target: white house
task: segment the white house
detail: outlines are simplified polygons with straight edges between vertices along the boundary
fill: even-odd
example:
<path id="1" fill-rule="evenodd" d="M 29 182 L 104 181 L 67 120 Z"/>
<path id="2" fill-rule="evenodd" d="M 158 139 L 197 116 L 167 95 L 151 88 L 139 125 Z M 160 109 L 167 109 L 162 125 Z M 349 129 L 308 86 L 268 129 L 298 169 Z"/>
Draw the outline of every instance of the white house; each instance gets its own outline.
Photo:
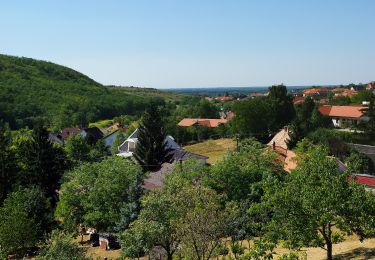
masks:
<path id="1" fill-rule="evenodd" d="M 137 136 L 139 131 L 138 128 L 118 147 L 119 153 L 116 155 L 124 157 L 131 157 L 135 151 L 138 140 Z M 173 150 L 181 150 L 182 148 L 175 142 L 173 137 L 169 135 L 168 135 L 165 140 L 167 147 Z"/>

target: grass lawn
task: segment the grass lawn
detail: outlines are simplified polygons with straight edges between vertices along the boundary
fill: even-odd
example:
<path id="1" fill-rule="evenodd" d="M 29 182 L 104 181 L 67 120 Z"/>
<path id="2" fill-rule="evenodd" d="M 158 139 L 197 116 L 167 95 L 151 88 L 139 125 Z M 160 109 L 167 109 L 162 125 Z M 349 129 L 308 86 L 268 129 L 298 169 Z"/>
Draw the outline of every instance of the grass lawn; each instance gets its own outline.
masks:
<path id="1" fill-rule="evenodd" d="M 89 127 L 95 127 L 95 126 L 99 128 L 100 129 L 104 129 L 108 127 L 113 124 L 113 120 L 111 119 L 105 119 L 107 120 L 96 121 L 98 122 L 89 123 Z"/>
<path id="2" fill-rule="evenodd" d="M 199 143 L 185 146 L 184 149 L 190 152 L 202 155 L 209 157 L 210 158 L 206 161 L 211 164 L 214 164 L 222 159 L 227 152 L 228 151 L 234 150 L 236 147 L 236 141 L 232 139 L 228 138 L 224 138 L 222 139 L 213 140 L 209 140 Z"/>

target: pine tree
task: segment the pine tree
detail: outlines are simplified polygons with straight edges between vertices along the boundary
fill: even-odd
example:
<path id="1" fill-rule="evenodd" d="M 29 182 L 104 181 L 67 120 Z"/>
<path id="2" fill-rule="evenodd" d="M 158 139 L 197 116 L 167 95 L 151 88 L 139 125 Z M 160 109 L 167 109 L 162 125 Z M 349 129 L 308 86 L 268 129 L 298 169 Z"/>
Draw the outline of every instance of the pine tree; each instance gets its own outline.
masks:
<path id="1" fill-rule="evenodd" d="M 45 192 L 48 197 L 53 198 L 53 202 L 55 202 L 56 196 L 56 191 L 59 187 L 61 178 L 64 172 L 68 167 L 66 155 L 65 154 L 61 147 L 54 146 L 52 142 L 50 141 L 48 132 L 44 127 L 39 127 L 33 130 L 32 138 L 21 143 L 18 149 L 18 160 L 22 170 L 19 172 L 18 183 L 23 186 L 38 186 Z"/>
<path id="2" fill-rule="evenodd" d="M 143 115 L 137 136 L 138 140 L 136 148 L 134 155 L 137 161 L 141 164 L 145 171 L 150 170 L 155 170 L 159 169 L 164 162 L 168 162 L 171 158 L 171 150 L 167 146 L 165 141 L 167 136 L 165 130 L 160 113 L 160 111 L 156 105 L 152 104 L 146 109 Z"/>

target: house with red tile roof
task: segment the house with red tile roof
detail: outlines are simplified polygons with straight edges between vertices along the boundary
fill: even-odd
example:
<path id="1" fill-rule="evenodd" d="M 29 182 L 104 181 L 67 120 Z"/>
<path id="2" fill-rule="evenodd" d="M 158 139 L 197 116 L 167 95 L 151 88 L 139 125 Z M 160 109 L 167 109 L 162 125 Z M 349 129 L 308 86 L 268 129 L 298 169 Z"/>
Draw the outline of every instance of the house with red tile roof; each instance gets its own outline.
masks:
<path id="1" fill-rule="evenodd" d="M 178 126 L 182 127 L 199 126 L 203 126 L 211 128 L 215 128 L 222 124 L 226 124 L 228 123 L 228 119 L 221 118 L 219 119 L 198 118 L 197 118 L 183 118 L 178 124 Z"/>
<path id="2" fill-rule="evenodd" d="M 367 90 L 375 90 L 375 82 L 371 82 L 367 84 L 366 89 Z"/>
<path id="3" fill-rule="evenodd" d="M 265 97 L 265 93 L 261 93 L 253 92 L 255 93 L 250 93 L 248 96 L 252 98 L 261 97 Z"/>
<path id="4" fill-rule="evenodd" d="M 327 88 L 310 88 L 312 89 L 307 89 L 303 91 L 303 96 L 306 97 L 308 96 L 313 97 L 326 97 L 331 90 Z"/>
<path id="5" fill-rule="evenodd" d="M 333 123 L 335 127 L 339 127 L 342 128 L 348 125 L 355 125 L 360 121 L 368 121 L 368 117 L 364 115 L 364 111 L 368 108 L 365 106 L 340 106 L 324 105 L 319 107 L 319 111 L 323 116 L 327 116 L 331 118 Z"/>
<path id="6" fill-rule="evenodd" d="M 293 98 L 293 103 L 296 104 L 303 103 L 305 101 L 305 97 L 304 97 L 297 96 Z"/>
<path id="7" fill-rule="evenodd" d="M 349 179 L 358 183 L 365 186 L 366 190 L 372 191 L 375 195 L 375 177 L 374 175 L 362 174 L 352 174 L 349 178 Z"/>
<path id="8" fill-rule="evenodd" d="M 82 131 L 81 130 L 80 128 L 70 127 L 72 128 L 66 128 L 62 129 L 61 134 L 61 138 L 62 136 L 63 140 L 67 140 L 70 136 L 77 134 L 78 134 Z"/>
<path id="9" fill-rule="evenodd" d="M 231 96 L 220 96 L 213 98 L 218 101 L 224 101 L 222 102 L 228 101 L 232 101 L 234 98 Z"/>
<path id="10" fill-rule="evenodd" d="M 358 94 L 358 91 L 354 90 L 350 90 L 346 89 L 345 91 L 338 93 L 337 93 L 333 96 L 338 97 L 342 96 L 349 97 L 350 97 L 354 95 Z"/>
<path id="11" fill-rule="evenodd" d="M 341 93 L 349 90 L 350 89 L 339 87 L 332 89 L 331 91 L 335 93 Z"/>

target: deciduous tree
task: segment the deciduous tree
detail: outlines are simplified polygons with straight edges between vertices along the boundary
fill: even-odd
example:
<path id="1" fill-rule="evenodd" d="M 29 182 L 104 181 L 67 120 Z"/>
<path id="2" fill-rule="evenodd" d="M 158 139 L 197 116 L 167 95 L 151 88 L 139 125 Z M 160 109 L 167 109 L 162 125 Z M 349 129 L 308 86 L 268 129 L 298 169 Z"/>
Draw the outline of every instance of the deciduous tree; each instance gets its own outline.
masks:
<path id="1" fill-rule="evenodd" d="M 332 245 L 342 240 L 344 236 L 354 233 L 358 235 L 361 240 L 374 234 L 375 222 L 375 199 L 373 194 L 366 192 L 364 188 L 348 179 L 348 175 L 340 173 L 337 168 L 337 160 L 327 157 L 327 152 L 322 148 L 311 149 L 303 162 L 288 177 L 286 183 L 275 182 L 267 187 L 262 204 L 253 206 L 249 213 L 259 213 L 262 206 L 268 207 L 272 217 L 270 222 L 263 227 L 272 241 L 282 240 L 291 248 L 299 248 L 303 246 L 323 247 L 327 252 L 327 258 L 332 260 Z"/>
<path id="2" fill-rule="evenodd" d="M 60 197 L 57 207 L 56 216 L 61 217 L 63 226 L 71 231 L 76 231 L 78 224 L 85 224 L 94 227 L 100 231 L 114 231 L 121 218 L 122 207 L 125 207 L 130 200 L 129 191 L 136 179 L 137 172 L 141 171 L 140 167 L 128 160 L 115 156 L 107 158 L 100 162 L 92 163 L 86 163 L 67 174 L 61 188 Z"/>

